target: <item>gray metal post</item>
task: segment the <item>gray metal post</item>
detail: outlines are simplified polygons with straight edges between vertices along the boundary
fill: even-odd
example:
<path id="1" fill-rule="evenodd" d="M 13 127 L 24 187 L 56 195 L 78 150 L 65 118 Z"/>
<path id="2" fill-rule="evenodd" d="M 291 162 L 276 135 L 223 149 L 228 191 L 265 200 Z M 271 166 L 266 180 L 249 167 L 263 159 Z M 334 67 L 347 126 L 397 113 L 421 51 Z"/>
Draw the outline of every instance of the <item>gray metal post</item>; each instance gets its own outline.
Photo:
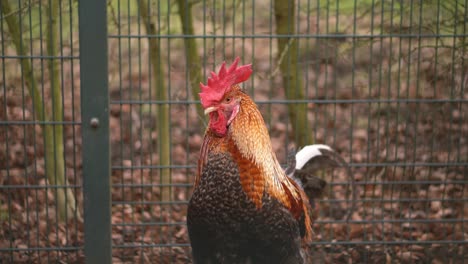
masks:
<path id="1" fill-rule="evenodd" d="M 110 170 L 109 112 L 108 77 L 107 44 L 107 30 L 106 1 L 79 0 L 79 29 L 81 88 L 81 98 L 83 161 L 84 225 L 84 236 L 85 240 L 84 251 L 86 263 L 107 264 L 112 263 L 111 214 Z"/>

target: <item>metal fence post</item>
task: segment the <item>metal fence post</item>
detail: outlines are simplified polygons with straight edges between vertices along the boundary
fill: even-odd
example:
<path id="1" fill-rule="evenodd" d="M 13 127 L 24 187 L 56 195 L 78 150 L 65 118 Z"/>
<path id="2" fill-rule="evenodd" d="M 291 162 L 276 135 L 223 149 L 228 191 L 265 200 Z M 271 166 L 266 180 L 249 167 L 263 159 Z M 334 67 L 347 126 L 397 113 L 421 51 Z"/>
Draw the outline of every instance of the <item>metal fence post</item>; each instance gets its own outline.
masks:
<path id="1" fill-rule="evenodd" d="M 107 30 L 106 1 L 82 0 L 79 3 L 79 30 L 81 89 L 82 136 L 84 211 L 84 251 L 86 262 L 104 264 L 112 262 L 111 223 L 110 163 L 109 118 L 108 72 L 107 49 Z"/>

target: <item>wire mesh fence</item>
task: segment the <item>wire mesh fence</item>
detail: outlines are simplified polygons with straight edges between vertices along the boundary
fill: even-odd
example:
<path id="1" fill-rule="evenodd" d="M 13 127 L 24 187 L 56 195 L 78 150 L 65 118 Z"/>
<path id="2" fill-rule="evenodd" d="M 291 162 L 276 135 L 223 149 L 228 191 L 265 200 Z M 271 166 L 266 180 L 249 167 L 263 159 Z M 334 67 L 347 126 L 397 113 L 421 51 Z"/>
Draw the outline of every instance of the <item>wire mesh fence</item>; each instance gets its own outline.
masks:
<path id="1" fill-rule="evenodd" d="M 107 13 L 78 10 L 80 4 L 91 7 L 93 1 L 19 1 L 1 0 L 0 111 L 0 263 L 42 263 L 55 262 L 80 263 L 112 247 L 112 263 L 192 263 L 186 225 L 187 202 L 191 195 L 198 155 L 207 121 L 200 110 L 198 83 L 225 60 L 230 62 L 238 55 L 244 63 L 253 63 L 254 75 L 242 86 L 257 103 L 267 124 L 275 151 L 281 163 L 286 164 L 289 150 L 314 142 L 330 145 L 348 162 L 356 185 L 356 207 L 347 219 L 351 198 L 347 191 L 351 180 L 341 168 L 318 175 L 328 183 L 324 195 L 314 202 L 313 240 L 309 252 L 317 263 L 464 263 L 468 258 L 468 98 L 467 34 L 468 1 L 440 1 L 316 0 L 280 1 L 211 0 L 191 1 L 107 0 Z M 88 244 L 108 227 L 96 221 L 101 212 L 110 212 L 111 230 L 109 241 Z M 111 167 L 111 189 L 98 191 L 107 177 L 91 172 L 106 171 L 106 165 Z M 99 29 L 107 25 L 108 35 L 93 43 L 92 23 Z M 102 201 L 93 211 L 82 211 L 87 199 Z M 92 129 L 106 123 L 108 117 L 109 131 L 92 135 Z M 106 53 L 108 66 L 97 62 L 102 52 Z M 101 94 L 109 93 L 109 108 Z M 108 150 L 102 142 L 110 142 L 110 158 Z M 106 206 L 108 190 L 112 203 Z M 107 83 L 98 78 L 107 74 Z M 90 251 L 85 250 L 86 244 L 94 246 Z M 90 122 L 88 117 L 99 117 Z"/>
<path id="2" fill-rule="evenodd" d="M 0 238 L 0 263 L 23 263 L 30 262 L 39 263 L 54 262 L 59 258 L 66 262 L 80 258 L 83 241 L 80 234 L 82 214 L 80 208 L 82 201 L 74 195 L 82 192 L 81 178 L 80 127 L 78 55 L 76 19 L 70 7 L 71 3 L 60 3 L 56 1 L 0 1 L 1 18 L 0 22 L 1 42 L 0 83 L 1 87 L 0 104 L 0 218 L 1 225 Z"/>

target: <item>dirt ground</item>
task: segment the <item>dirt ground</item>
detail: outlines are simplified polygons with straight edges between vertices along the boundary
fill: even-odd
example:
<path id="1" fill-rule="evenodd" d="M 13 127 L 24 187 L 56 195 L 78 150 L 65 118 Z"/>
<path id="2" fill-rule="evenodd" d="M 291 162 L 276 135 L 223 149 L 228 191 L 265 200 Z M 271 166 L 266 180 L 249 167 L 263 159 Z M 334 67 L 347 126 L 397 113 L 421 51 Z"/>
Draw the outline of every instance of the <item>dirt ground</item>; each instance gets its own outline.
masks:
<path id="1" fill-rule="evenodd" d="M 356 208 L 347 223 L 345 217 L 350 204 L 349 179 L 344 170 L 337 169 L 321 176 L 328 182 L 324 197 L 316 201 L 313 242 L 308 251 L 315 263 L 463 263 L 467 260 L 468 220 L 468 120 L 467 65 L 454 57 L 451 48 L 423 48 L 410 54 L 411 44 L 404 38 L 382 38 L 373 42 L 342 37 L 334 39 L 305 38 L 300 40 L 302 51 L 301 62 L 309 110 L 308 121 L 317 143 L 329 144 L 350 163 L 352 174 L 356 181 Z M 146 40 L 109 38 L 110 127 L 112 178 L 112 235 L 114 263 L 191 263 L 186 226 L 186 210 L 205 124 L 196 113 L 190 90 L 187 86 L 186 67 L 182 40 L 172 40 L 162 43 L 164 50 L 172 49 L 163 56 L 167 60 L 166 77 L 170 91 L 172 188 L 173 203 L 161 202 L 159 170 L 158 135 L 155 108 L 150 102 L 155 99 L 148 59 L 148 46 Z M 34 120 L 31 100 L 24 86 L 16 60 L 5 60 L 9 70 L 5 79 L 0 79 L 0 119 L 11 122 L 0 126 L 0 161 L 0 263 L 83 263 L 83 223 L 75 217 L 65 223 L 58 222 L 53 188 L 48 187 L 45 176 L 43 135 L 40 125 L 30 123 Z M 257 100 L 269 128 L 275 152 L 282 163 L 286 163 L 287 151 L 294 147 L 294 135 L 288 117 L 283 86 L 279 74 L 271 76 L 277 67 L 275 41 L 268 38 L 220 39 L 199 46 L 200 53 L 207 62 L 206 73 L 224 57 L 228 60 L 239 54 L 245 63 L 252 62 L 254 70 L 252 81 L 245 84 L 245 90 Z M 75 192 L 81 213 L 83 203 L 79 68 L 79 61 L 73 60 L 62 63 L 65 113 L 65 146 L 66 174 Z M 272 33 L 263 20 L 259 19 L 254 23 L 257 32 Z M 298 31 L 302 34 L 324 33 L 308 29 L 303 18 Z M 46 98 L 49 85 L 46 75 L 43 80 Z M 360 25 L 364 33 L 369 20 Z M 64 52 L 72 54 L 73 48 Z"/>

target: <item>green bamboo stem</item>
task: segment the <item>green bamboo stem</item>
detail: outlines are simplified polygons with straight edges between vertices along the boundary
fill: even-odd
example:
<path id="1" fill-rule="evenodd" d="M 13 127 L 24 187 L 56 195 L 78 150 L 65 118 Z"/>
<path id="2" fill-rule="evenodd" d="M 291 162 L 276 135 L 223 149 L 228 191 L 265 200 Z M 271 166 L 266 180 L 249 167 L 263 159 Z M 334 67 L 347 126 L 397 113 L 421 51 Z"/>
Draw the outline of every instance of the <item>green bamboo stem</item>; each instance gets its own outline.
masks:
<path id="1" fill-rule="evenodd" d="M 278 38 L 278 61 L 282 75 L 283 83 L 286 94 L 287 100 L 304 100 L 303 84 L 301 71 L 298 67 L 298 54 L 299 56 L 298 40 L 290 38 Z M 307 104 L 288 104 L 288 109 L 290 121 L 295 134 L 297 146 L 300 147 L 313 143 L 312 133 L 309 129 L 309 124 L 307 116 Z M 295 1 L 275 0 L 274 8 L 276 23 L 276 31 L 277 35 L 291 35 L 295 33 Z"/>
<path id="2" fill-rule="evenodd" d="M 171 182 L 170 157 L 170 138 L 169 103 L 157 104 L 157 116 L 159 147 L 159 157 L 160 164 L 163 168 L 160 169 L 161 185 L 161 201 L 170 201 L 172 192 L 169 185 Z M 158 101 L 168 101 L 168 92 L 165 86 L 164 73 L 164 67 L 162 62 L 161 49 L 158 38 L 148 38 L 150 53 L 150 57 L 153 73 L 152 75 L 155 92 Z M 145 0 L 139 0 L 139 11 L 144 23 L 148 35 L 157 35 L 156 27 L 154 23 L 150 20 L 148 6 L 148 2 Z"/>

